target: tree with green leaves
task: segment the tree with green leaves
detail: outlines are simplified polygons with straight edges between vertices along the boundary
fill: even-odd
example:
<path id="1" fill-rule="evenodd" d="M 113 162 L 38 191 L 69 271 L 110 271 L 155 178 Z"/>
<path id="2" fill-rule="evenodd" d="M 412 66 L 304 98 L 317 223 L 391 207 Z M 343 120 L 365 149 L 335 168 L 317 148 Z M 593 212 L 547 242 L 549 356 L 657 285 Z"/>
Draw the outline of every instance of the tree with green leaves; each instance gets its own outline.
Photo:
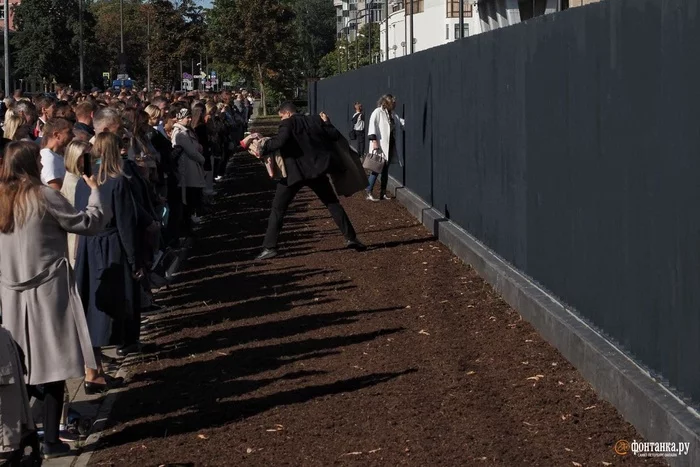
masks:
<path id="1" fill-rule="evenodd" d="M 294 60 L 292 52 L 294 43 L 294 13 L 288 6 L 276 0 L 217 0 L 210 14 L 211 28 L 211 46 L 217 59 L 233 60 L 244 74 L 253 78 L 260 88 L 262 111 L 266 115 L 266 91 L 269 86 L 274 87 L 276 83 L 285 82 L 293 70 L 290 66 Z"/>
<path id="2" fill-rule="evenodd" d="M 320 75 L 321 61 L 324 56 L 333 51 L 336 39 L 336 12 L 332 2 L 325 0 L 294 0 L 293 7 L 295 14 L 295 25 L 297 37 L 297 52 L 300 58 L 301 72 L 305 78 L 318 78 Z"/>
<path id="3" fill-rule="evenodd" d="M 103 71 L 109 71 L 112 77 L 116 77 L 119 70 L 119 60 L 121 38 L 119 25 L 120 21 L 120 0 L 98 0 L 93 3 L 90 8 L 97 20 L 96 35 L 99 48 L 100 65 Z M 125 53 L 128 58 L 127 69 L 130 76 L 140 81 L 145 81 L 146 69 L 147 27 L 140 0 L 124 0 L 124 47 Z"/>
<path id="4" fill-rule="evenodd" d="M 380 55 L 381 42 L 379 27 L 377 23 L 370 24 L 366 24 L 361 27 L 355 40 L 349 41 L 344 38 L 336 42 L 335 49 L 322 58 L 320 70 L 320 77 L 329 77 L 377 62 Z M 370 26 L 371 28 L 371 50 L 369 40 L 370 34 Z"/>
<path id="5" fill-rule="evenodd" d="M 13 60 L 16 76 L 36 81 L 46 80 L 67 83 L 79 83 L 79 0 L 25 0 L 14 7 L 14 18 L 16 31 L 12 39 Z M 86 69 L 91 69 L 94 62 L 95 41 L 94 36 L 95 20 L 90 11 L 85 11 L 83 21 L 83 35 L 85 47 Z"/>

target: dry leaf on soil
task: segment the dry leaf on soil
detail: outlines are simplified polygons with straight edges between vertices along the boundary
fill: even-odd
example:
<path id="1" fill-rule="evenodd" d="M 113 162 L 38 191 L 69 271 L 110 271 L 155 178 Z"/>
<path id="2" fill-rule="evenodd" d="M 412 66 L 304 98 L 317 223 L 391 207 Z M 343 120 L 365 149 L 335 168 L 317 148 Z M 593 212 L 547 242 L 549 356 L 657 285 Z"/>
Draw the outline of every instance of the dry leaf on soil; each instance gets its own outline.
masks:
<path id="1" fill-rule="evenodd" d="M 544 375 L 539 374 L 534 376 L 526 378 L 527 380 L 531 380 L 538 381 L 543 378 L 544 378 Z"/>

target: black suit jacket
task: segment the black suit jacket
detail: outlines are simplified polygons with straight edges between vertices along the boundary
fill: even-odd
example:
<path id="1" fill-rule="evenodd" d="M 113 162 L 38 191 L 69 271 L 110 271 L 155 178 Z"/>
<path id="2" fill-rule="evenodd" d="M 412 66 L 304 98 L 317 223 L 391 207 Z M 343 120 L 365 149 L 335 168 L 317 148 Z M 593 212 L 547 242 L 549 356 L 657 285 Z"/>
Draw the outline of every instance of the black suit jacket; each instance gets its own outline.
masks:
<path id="1" fill-rule="evenodd" d="M 280 125 L 278 135 L 268 140 L 263 149 L 264 154 L 270 154 L 279 150 L 284 160 L 288 178 L 281 183 L 292 185 L 323 176 L 332 169 L 335 151 L 334 144 L 341 136 L 339 132 L 330 122 L 326 123 L 318 116 L 307 116 L 296 114 L 290 118 L 282 121 Z"/>

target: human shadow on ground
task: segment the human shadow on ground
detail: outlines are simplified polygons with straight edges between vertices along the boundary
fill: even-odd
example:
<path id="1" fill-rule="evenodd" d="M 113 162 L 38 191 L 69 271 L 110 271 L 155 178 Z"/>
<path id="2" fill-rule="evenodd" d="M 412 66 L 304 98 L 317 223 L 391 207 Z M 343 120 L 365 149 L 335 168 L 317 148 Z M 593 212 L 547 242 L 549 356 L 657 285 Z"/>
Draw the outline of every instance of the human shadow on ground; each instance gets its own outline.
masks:
<path id="1" fill-rule="evenodd" d="M 257 264 L 250 261 L 250 252 L 259 246 L 266 227 L 273 191 L 262 191 L 262 187 L 273 188 L 258 165 L 245 159 L 236 164 L 237 171 L 217 208 L 223 212 L 202 226 L 190 260 L 176 283 L 160 302 L 174 310 L 152 318 L 148 337 L 160 340 L 160 348 L 155 352 L 130 361 L 129 366 L 148 364 L 148 370 L 133 374 L 112 413 L 113 423 L 127 424 L 102 438 L 106 444 L 116 445 L 159 436 L 193 432 L 242 420 L 278 407 L 302 403 L 331 395 L 356 391 L 384 383 L 414 372 L 413 367 L 356 376 L 328 370 L 327 358 L 338 355 L 347 347 L 366 344 L 406 331 L 403 327 L 380 328 L 362 332 L 352 331 L 352 325 L 370 315 L 400 311 L 396 307 L 332 310 L 321 306 L 340 301 L 339 295 L 357 288 L 351 279 L 338 278 L 336 265 L 268 263 Z M 290 254 L 304 254 L 313 250 L 318 234 L 318 218 L 299 207 L 312 199 L 313 194 L 303 193 L 290 211 L 281 239 Z M 304 314 L 288 314 L 302 305 Z"/>

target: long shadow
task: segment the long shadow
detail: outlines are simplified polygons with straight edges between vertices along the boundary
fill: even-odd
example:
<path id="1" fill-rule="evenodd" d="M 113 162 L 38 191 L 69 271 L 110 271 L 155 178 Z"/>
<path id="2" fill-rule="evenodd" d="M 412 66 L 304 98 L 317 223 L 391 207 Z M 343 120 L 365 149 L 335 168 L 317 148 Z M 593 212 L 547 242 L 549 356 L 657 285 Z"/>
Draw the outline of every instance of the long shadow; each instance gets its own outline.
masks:
<path id="1" fill-rule="evenodd" d="M 357 378 L 328 385 L 312 386 L 279 393 L 257 400 L 260 405 L 252 412 L 240 412 L 239 401 L 222 403 L 224 399 L 238 398 L 278 381 L 286 379 L 296 379 L 317 376 L 325 373 L 313 370 L 300 376 L 298 372 L 274 378 L 250 378 L 277 369 L 302 361 L 317 360 L 340 353 L 341 348 L 366 342 L 403 331 L 398 328 L 347 336 L 339 335 L 334 337 L 239 349 L 214 359 L 170 366 L 143 374 L 135 374 L 131 381 L 132 387 L 125 392 L 119 402 L 119 409 L 114 411 L 114 422 L 127 422 L 139 417 L 158 415 L 187 411 L 185 418 L 171 417 L 154 422 L 132 425 L 113 437 L 109 436 L 104 439 L 111 445 L 134 441 L 143 437 L 145 433 L 136 427 L 142 424 L 145 430 L 182 424 L 173 434 L 196 431 L 205 428 L 240 419 L 243 414 L 250 416 L 278 406 L 302 402 L 311 398 L 358 390 L 416 370 L 411 369 L 396 373 L 388 373 L 376 378 L 369 377 Z"/>
<path id="2" fill-rule="evenodd" d="M 399 377 L 417 372 L 417 369 L 408 369 L 400 372 L 384 373 L 378 373 L 342 380 L 333 383 L 309 386 L 280 392 L 266 396 L 226 402 L 221 402 L 217 400 L 211 401 L 206 419 L 199 411 L 195 411 L 154 421 L 135 424 L 130 425 L 123 430 L 103 438 L 104 442 L 111 444 L 123 444 L 137 441 L 150 437 L 174 435 L 195 432 L 206 428 L 215 427 L 227 424 L 233 421 L 240 421 L 278 407 L 304 403 L 317 398 L 322 398 L 330 395 L 353 392 L 388 382 Z"/>
<path id="3" fill-rule="evenodd" d="M 204 338 L 185 338 L 171 342 L 161 348 L 157 354 L 152 357 L 160 360 L 165 358 L 176 359 L 181 358 L 194 354 L 210 352 L 243 344 L 290 337 L 333 326 L 349 325 L 358 321 L 361 317 L 373 314 L 402 310 L 398 307 L 390 307 L 370 310 L 344 311 L 300 316 L 276 321 L 237 327 L 232 329 L 211 332 Z M 298 347 L 303 348 L 303 344 L 295 343 Z M 349 342 L 353 342 L 349 337 Z"/>
<path id="4" fill-rule="evenodd" d="M 261 166 L 247 155 L 234 158 L 236 172 L 220 190 L 221 196 L 214 213 L 202 227 L 190 258 L 178 280 L 158 301 L 175 311 L 151 318 L 149 338 L 159 340 L 161 348 L 156 352 L 131 361 L 129 366 L 139 366 L 112 412 L 112 424 L 129 423 L 101 439 L 107 444 L 116 445 L 167 434 L 187 433 L 244 419 L 281 406 L 298 404 L 329 395 L 357 391 L 387 382 L 417 370 L 413 368 L 336 380 L 327 372 L 325 359 L 338 355 L 345 348 L 404 332 L 402 327 L 352 334 L 351 326 L 367 316 L 401 310 L 396 307 L 328 312 L 324 307 L 339 301 L 337 292 L 352 290 L 357 286 L 349 279 L 337 279 L 335 267 L 268 263 L 258 264 L 250 261 L 254 251 L 260 247 L 273 195 L 273 183 L 267 179 Z M 316 197 L 305 189 L 291 208 L 281 238 L 281 245 L 290 258 L 312 252 L 320 233 L 314 228 L 320 219 L 330 218 L 321 208 L 310 214 L 306 205 Z M 286 381 L 286 388 L 267 394 L 256 394 Z M 324 329 L 334 331 L 332 337 L 312 338 Z M 299 306 L 304 306 L 304 314 L 291 316 L 288 312 Z M 237 323 L 243 320 L 270 317 L 263 322 Z M 298 362 L 304 362 L 305 371 L 298 371 Z M 421 239 L 402 243 L 429 241 Z"/>

